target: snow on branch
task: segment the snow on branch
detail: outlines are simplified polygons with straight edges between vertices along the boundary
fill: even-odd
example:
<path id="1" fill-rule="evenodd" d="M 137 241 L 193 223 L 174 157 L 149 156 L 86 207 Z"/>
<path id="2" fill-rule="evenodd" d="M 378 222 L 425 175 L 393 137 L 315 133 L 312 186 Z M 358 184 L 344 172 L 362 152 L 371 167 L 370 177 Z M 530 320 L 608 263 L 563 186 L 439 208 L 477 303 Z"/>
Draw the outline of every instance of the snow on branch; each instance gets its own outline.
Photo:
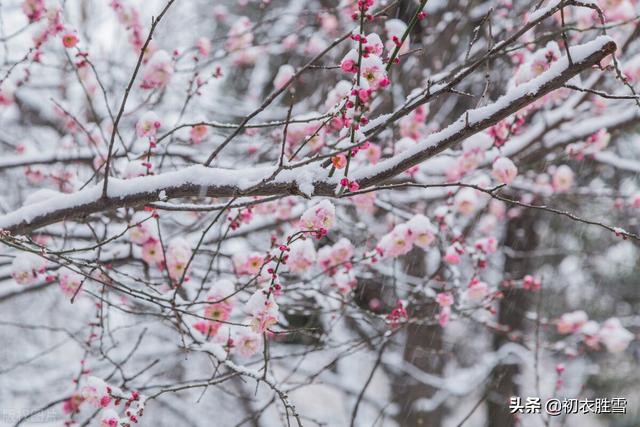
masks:
<path id="1" fill-rule="evenodd" d="M 25 234 L 37 229 L 60 221 L 83 218 L 92 214 L 124 207 L 138 206 L 179 197 L 222 197 L 279 195 L 334 196 L 339 177 L 328 178 L 328 171 L 313 163 L 296 168 L 278 171 L 273 167 L 255 167 L 237 170 L 210 168 L 200 165 L 187 167 L 177 171 L 125 180 L 111 179 L 106 195 L 102 193 L 103 183 L 69 194 L 65 194 L 23 207 L 0 217 L 0 228 L 13 234 Z M 492 104 L 469 111 L 448 127 L 427 137 L 423 142 L 404 152 L 372 166 L 355 170 L 353 176 L 363 188 L 379 183 L 395 176 L 511 115 L 552 91 L 561 87 L 574 76 L 595 65 L 616 50 L 616 43 L 608 36 L 601 36 L 590 42 L 570 48 L 571 62 L 565 56 L 552 65 L 548 70 L 536 78 L 511 90 Z"/>

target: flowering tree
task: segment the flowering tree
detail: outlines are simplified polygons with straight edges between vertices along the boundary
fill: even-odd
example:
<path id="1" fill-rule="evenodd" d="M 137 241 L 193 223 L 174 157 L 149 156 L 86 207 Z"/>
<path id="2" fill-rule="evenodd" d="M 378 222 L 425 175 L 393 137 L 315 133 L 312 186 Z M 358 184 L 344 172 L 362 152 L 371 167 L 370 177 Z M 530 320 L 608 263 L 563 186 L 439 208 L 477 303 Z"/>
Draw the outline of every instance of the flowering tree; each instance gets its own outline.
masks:
<path id="1" fill-rule="evenodd" d="M 632 130 L 640 121 L 637 0 L 460 1 L 422 0 L 251 0 L 220 2 L 201 0 L 0 0 L 0 91 L 1 251 L 0 329 L 4 345 L 0 357 L 0 415 L 9 426 L 49 420 L 55 425 L 329 426 L 572 425 L 574 415 L 522 414 L 511 398 L 530 396 L 543 398 L 627 397 L 638 376 L 633 339 L 639 325 L 637 280 L 640 149 Z M 629 414 L 619 416 L 631 426 L 639 422 Z"/>

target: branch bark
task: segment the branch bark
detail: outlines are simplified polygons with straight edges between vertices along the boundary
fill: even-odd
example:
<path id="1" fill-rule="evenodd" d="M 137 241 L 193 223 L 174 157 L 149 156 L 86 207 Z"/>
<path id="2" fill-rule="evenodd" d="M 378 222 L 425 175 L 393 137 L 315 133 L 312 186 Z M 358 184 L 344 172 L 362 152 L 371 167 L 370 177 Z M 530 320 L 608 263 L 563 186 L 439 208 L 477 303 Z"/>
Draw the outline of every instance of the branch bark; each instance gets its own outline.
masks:
<path id="1" fill-rule="evenodd" d="M 187 197 L 223 197 L 293 195 L 336 197 L 335 189 L 340 179 L 328 176 L 328 172 L 316 163 L 285 171 L 273 178 L 273 167 L 232 170 L 209 168 L 199 165 L 188 167 L 178 171 L 126 180 L 111 179 L 107 193 L 103 195 L 104 185 L 100 184 L 74 193 L 61 195 L 54 200 L 49 200 L 24 207 L 0 217 L 0 228 L 12 234 L 27 234 L 39 228 L 65 220 L 80 219 L 92 214 L 124 207 L 138 206 L 174 198 Z M 436 155 L 469 137 L 497 123 L 563 85 L 574 76 L 595 65 L 616 50 L 616 43 L 608 37 L 602 36 L 593 41 L 571 48 L 573 63 L 569 64 L 566 57 L 560 59 L 548 70 L 533 80 L 518 86 L 492 104 L 467 112 L 451 125 L 440 131 L 431 135 L 413 148 L 379 163 L 374 166 L 363 167 L 355 171 L 352 176 L 364 188 L 383 182 Z"/>

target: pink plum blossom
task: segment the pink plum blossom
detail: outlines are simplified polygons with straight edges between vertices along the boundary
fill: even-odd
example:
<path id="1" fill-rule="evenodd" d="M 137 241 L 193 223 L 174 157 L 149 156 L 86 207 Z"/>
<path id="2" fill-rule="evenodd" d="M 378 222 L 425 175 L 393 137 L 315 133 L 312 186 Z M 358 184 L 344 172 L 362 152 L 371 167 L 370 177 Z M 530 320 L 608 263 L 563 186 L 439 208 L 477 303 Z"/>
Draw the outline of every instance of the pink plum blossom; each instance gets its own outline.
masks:
<path id="1" fill-rule="evenodd" d="M 391 258 L 400 256 L 406 254 L 412 249 L 415 238 L 407 224 L 400 224 L 395 226 L 392 231 L 381 238 L 378 244 L 378 248 L 379 248 L 384 257 Z"/>
<path id="2" fill-rule="evenodd" d="M 35 254 L 27 252 L 22 252 L 16 256 L 12 262 L 11 267 L 11 275 L 18 284 L 23 285 L 32 285 L 37 283 L 45 271 L 46 265 L 47 263 L 45 259 Z"/>
<path id="3" fill-rule="evenodd" d="M 308 239 L 303 240 L 297 240 L 290 245 L 289 256 L 287 260 L 287 266 L 292 273 L 304 273 L 309 267 L 313 265 L 316 260 L 317 255 L 312 241 Z"/>
<path id="4" fill-rule="evenodd" d="M 598 334 L 600 340 L 605 346 L 610 353 L 618 353 L 623 352 L 634 338 L 633 334 L 623 327 L 619 319 L 615 318 L 610 318 L 604 322 Z"/>
<path id="5" fill-rule="evenodd" d="M 167 269 L 171 278 L 176 281 L 180 280 L 183 276 L 187 277 L 186 269 L 192 255 L 191 245 L 183 238 L 178 237 L 173 239 L 169 244 L 166 253 L 166 257 Z"/>
<path id="6" fill-rule="evenodd" d="M 174 72 L 171 56 L 165 50 L 156 51 L 146 64 L 143 74 L 142 88 L 147 89 L 163 88 L 168 84 Z"/>
<path id="7" fill-rule="evenodd" d="M 152 265 L 158 266 L 164 264 L 164 256 L 162 247 L 159 240 L 152 237 L 147 240 L 142 246 L 142 250 L 141 254 L 142 258 L 147 264 Z"/>
<path id="8" fill-rule="evenodd" d="M 137 133 L 138 137 L 155 137 L 157 130 L 161 127 L 161 122 L 157 114 L 152 111 L 148 111 L 140 118 L 136 126 Z"/>
<path id="9" fill-rule="evenodd" d="M 468 216 L 474 213 L 478 207 L 479 201 L 478 196 L 475 189 L 469 188 L 461 188 L 456 194 L 454 198 L 454 204 L 458 212 L 464 215 Z"/>
<path id="10" fill-rule="evenodd" d="M 235 337 L 235 347 L 240 356 L 244 358 L 249 358 L 261 350 L 262 346 L 262 336 L 259 335 L 251 330 L 247 330 L 243 328 Z"/>
<path id="11" fill-rule="evenodd" d="M 552 184 L 554 191 L 558 193 L 562 193 L 566 192 L 570 190 L 573 184 L 574 178 L 574 174 L 572 170 L 569 166 L 565 165 L 559 165 L 553 174 L 552 180 Z"/>
<path id="12" fill-rule="evenodd" d="M 292 65 L 287 64 L 283 64 L 279 69 L 274 79 L 273 85 L 277 89 L 281 89 L 287 85 L 295 74 L 295 70 Z"/>
<path id="13" fill-rule="evenodd" d="M 245 255 L 246 254 L 235 254 L 233 257 L 233 262 L 236 274 L 241 275 L 255 275 L 260 272 L 261 267 L 263 266 L 264 260 L 264 256 L 256 252 Z"/>
<path id="14" fill-rule="evenodd" d="M 467 289 L 464 294 L 465 298 L 469 301 L 474 303 L 478 303 L 483 301 L 487 296 L 489 292 L 489 288 L 487 284 L 477 279 L 473 279 L 470 283 Z"/>
<path id="15" fill-rule="evenodd" d="M 267 293 L 265 290 L 259 289 L 249 299 L 245 306 L 245 311 L 251 315 L 251 327 L 254 332 L 261 334 L 267 331 L 267 329 L 274 325 L 278 322 L 279 312 L 279 308 L 274 298 L 273 293 Z"/>
<path id="16" fill-rule="evenodd" d="M 558 333 L 562 334 L 566 334 L 573 333 L 577 331 L 588 321 L 588 317 L 586 313 L 581 310 L 563 314 L 558 321 L 557 326 Z"/>
<path id="17" fill-rule="evenodd" d="M 518 172 L 517 168 L 513 162 L 508 158 L 504 157 L 500 157 L 494 161 L 493 165 L 492 174 L 497 181 L 503 184 L 507 184 L 508 185 L 512 183 Z"/>
<path id="18" fill-rule="evenodd" d="M 461 255 L 464 254 L 464 249 L 459 242 L 455 242 L 445 250 L 445 254 L 443 260 L 449 264 L 454 265 L 458 265 L 461 261 Z"/>
<path id="19" fill-rule="evenodd" d="M 105 408 L 110 404 L 112 399 L 110 395 L 111 388 L 101 379 L 93 376 L 89 376 L 86 384 L 81 389 L 81 393 L 84 400 L 97 408 Z"/>
<path id="20" fill-rule="evenodd" d="M 437 230 L 432 224 L 430 220 L 425 216 L 421 214 L 416 214 L 406 223 L 414 237 L 413 244 L 423 249 L 426 249 L 434 242 Z"/>
<path id="21" fill-rule="evenodd" d="M 190 134 L 190 139 L 192 143 L 196 144 L 200 144 L 204 139 L 207 136 L 209 128 L 205 125 L 204 124 L 201 124 L 191 127 Z"/>
<path id="22" fill-rule="evenodd" d="M 308 208 L 303 214 L 300 219 L 301 228 L 305 230 L 327 231 L 334 227 L 336 214 L 335 207 L 329 200 L 325 199 Z"/>
<path id="23" fill-rule="evenodd" d="M 75 296 L 80 288 L 83 284 L 85 280 L 84 276 L 78 273 L 67 268 L 62 268 L 59 274 L 59 282 L 60 288 L 66 297 L 71 298 Z"/>

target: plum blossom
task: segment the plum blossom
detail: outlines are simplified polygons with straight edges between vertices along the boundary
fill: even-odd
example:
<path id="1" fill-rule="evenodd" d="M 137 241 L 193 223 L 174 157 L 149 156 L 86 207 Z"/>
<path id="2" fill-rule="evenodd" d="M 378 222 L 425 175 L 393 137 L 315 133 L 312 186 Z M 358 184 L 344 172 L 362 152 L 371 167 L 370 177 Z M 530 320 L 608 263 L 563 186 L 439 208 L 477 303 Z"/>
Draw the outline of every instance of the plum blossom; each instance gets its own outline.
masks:
<path id="1" fill-rule="evenodd" d="M 166 253 L 166 257 L 167 269 L 171 278 L 175 281 L 180 280 L 183 276 L 188 277 L 188 275 L 185 271 L 192 255 L 191 245 L 183 238 L 178 237 L 173 239 L 169 244 Z"/>
<path id="2" fill-rule="evenodd" d="M 376 164 L 379 160 L 381 156 L 382 151 L 379 145 L 371 143 L 367 143 L 362 146 L 362 151 L 367 160 L 372 164 Z"/>
<path id="3" fill-rule="evenodd" d="M 437 304 L 440 306 L 440 312 L 438 317 L 439 323 L 443 328 L 449 323 L 450 319 L 451 311 L 451 307 L 454 303 L 454 299 L 452 294 L 448 292 L 442 292 L 437 294 L 436 299 Z"/>
<path id="4" fill-rule="evenodd" d="M 315 248 L 311 240 L 307 239 L 304 240 L 300 239 L 295 241 L 289 246 L 290 250 L 288 254 L 287 265 L 290 272 L 297 273 L 302 273 L 312 266 L 316 260 L 317 255 L 316 254 Z"/>
<path id="5" fill-rule="evenodd" d="M 331 248 L 331 257 L 332 265 L 336 266 L 345 263 L 349 261 L 353 255 L 354 249 L 353 245 L 347 238 L 341 237 Z"/>
<path id="6" fill-rule="evenodd" d="M 314 32 L 308 40 L 304 50 L 306 54 L 315 56 L 321 52 L 327 47 L 327 43 L 326 39 L 319 34 Z"/>
<path id="7" fill-rule="evenodd" d="M 227 41 L 225 46 L 228 51 L 235 51 L 245 49 L 251 46 L 254 36 L 251 30 L 253 24 L 249 18 L 244 16 L 238 18 L 229 29 Z"/>
<path id="8" fill-rule="evenodd" d="M 449 264 L 456 265 L 460 263 L 461 259 L 461 255 L 464 254 L 464 248 L 460 243 L 456 241 L 445 250 L 445 254 L 443 260 Z"/>
<path id="9" fill-rule="evenodd" d="M 425 123 L 428 112 L 428 105 L 420 105 L 409 114 L 403 117 L 399 121 L 400 133 L 401 137 L 407 137 L 416 140 L 422 137 L 426 132 L 427 128 Z"/>
<path id="10" fill-rule="evenodd" d="M 493 146 L 493 139 L 488 133 L 484 132 L 475 135 L 464 141 L 462 145 L 463 149 L 462 155 L 458 158 L 457 162 L 460 172 L 465 173 L 469 172 L 477 168 L 486 157 L 486 152 Z"/>
<path id="11" fill-rule="evenodd" d="M 538 279 L 530 275 L 526 275 L 523 279 L 523 289 L 527 290 L 536 291 L 540 289 L 541 287 L 541 281 Z"/>
<path id="12" fill-rule="evenodd" d="M 518 68 L 513 82 L 517 85 L 524 83 L 538 76 L 547 70 L 551 64 L 560 58 L 561 52 L 558 44 L 554 41 L 550 41 L 544 48 L 540 49 L 529 56 L 525 62 Z"/>
<path id="13" fill-rule="evenodd" d="M 387 319 L 389 321 L 391 328 L 397 328 L 401 322 L 405 321 L 409 318 L 404 304 L 402 301 L 398 301 L 396 307 L 388 314 Z"/>
<path id="14" fill-rule="evenodd" d="M 124 168 L 123 173 L 124 177 L 128 179 L 134 178 L 147 175 L 150 168 L 151 164 L 146 162 L 143 160 L 132 160 L 127 162 Z M 106 161 L 106 159 L 103 160 Z"/>
<path id="15" fill-rule="evenodd" d="M 456 194 L 454 198 L 454 204 L 458 212 L 464 215 L 468 216 L 473 214 L 476 210 L 478 208 L 479 200 L 476 190 L 467 187 L 459 190 Z"/>
<path id="16" fill-rule="evenodd" d="M 79 412 L 81 406 L 85 399 L 80 391 L 79 391 L 72 394 L 71 397 L 63 402 L 63 413 L 67 414 L 71 414 Z"/>
<path id="17" fill-rule="evenodd" d="M 87 383 L 81 389 L 81 393 L 84 400 L 97 408 L 105 408 L 110 404 L 112 399 L 110 395 L 111 391 L 111 387 L 101 379 L 90 375 L 87 379 Z"/>
<path id="18" fill-rule="evenodd" d="M 131 227 L 128 232 L 131 242 L 138 245 L 142 245 L 155 236 L 155 230 L 152 225 L 153 223 L 149 221 L 150 215 L 145 212 L 136 212 L 132 217 L 130 223 Z"/>
<path id="19" fill-rule="evenodd" d="M 220 329 L 221 323 L 208 320 L 200 320 L 192 324 L 193 329 L 194 329 L 207 338 L 215 337 Z"/>
<path id="20" fill-rule="evenodd" d="M 378 243 L 377 247 L 382 256 L 388 258 L 397 257 L 406 254 L 412 249 L 415 237 L 407 224 L 400 224 L 395 226 L 391 232 L 383 236 Z"/>
<path id="21" fill-rule="evenodd" d="M 277 89 L 281 89 L 286 86 L 295 74 L 295 70 L 292 65 L 287 64 L 283 64 L 279 69 L 274 79 L 273 85 Z"/>
<path id="22" fill-rule="evenodd" d="M 243 328 L 243 329 L 239 331 L 235 337 L 235 347 L 237 351 L 241 357 L 248 358 L 252 356 L 258 352 L 262 347 L 262 337 L 251 330 L 247 330 Z"/>
<path id="23" fill-rule="evenodd" d="M 554 172 L 552 178 L 552 186 L 554 191 L 558 193 L 563 193 L 568 191 L 572 188 L 574 178 L 574 174 L 572 170 L 569 166 L 565 165 L 559 165 Z"/>
<path id="24" fill-rule="evenodd" d="M 32 22 L 37 21 L 44 15 L 45 11 L 45 0 L 24 0 L 22 6 L 22 10 L 25 14 L 31 23 Z"/>
<path id="25" fill-rule="evenodd" d="M 621 322 L 616 318 L 610 318 L 604 322 L 598 334 L 600 340 L 605 346 L 610 353 L 619 353 L 625 350 L 633 339 L 634 335 L 622 326 Z"/>
<path id="26" fill-rule="evenodd" d="M 367 54 L 373 54 L 381 57 L 384 49 L 384 45 L 379 35 L 375 33 L 371 33 L 366 36 L 366 41 L 365 50 Z"/>
<path id="27" fill-rule="evenodd" d="M 389 52 L 393 52 L 398 45 L 399 45 L 403 35 L 407 31 L 407 26 L 402 20 L 396 19 L 390 19 L 385 22 L 385 28 L 388 40 L 385 46 Z M 410 42 L 410 38 L 411 37 L 407 36 L 404 42 L 400 47 L 397 55 L 403 55 L 409 51 Z"/>
<path id="28" fill-rule="evenodd" d="M 586 156 L 591 156 L 601 151 L 607 147 L 611 139 L 611 136 L 607 130 L 603 128 L 589 136 L 584 142 L 580 142 L 568 145 L 566 148 L 566 152 L 571 156 L 581 161 Z"/>
<path id="29" fill-rule="evenodd" d="M 320 23 L 323 30 L 328 34 L 333 34 L 336 30 L 338 28 L 339 22 L 336 16 L 332 14 L 328 13 L 322 13 L 319 17 Z"/>
<path id="30" fill-rule="evenodd" d="M 161 122 L 157 114 L 152 111 L 148 111 L 140 118 L 136 125 L 136 129 L 138 137 L 154 137 L 157 131 L 161 126 Z"/>
<path id="31" fill-rule="evenodd" d="M 197 46 L 199 54 L 204 57 L 208 57 L 211 52 L 212 48 L 212 44 L 211 40 L 205 37 L 200 37 L 197 42 Z"/>
<path id="32" fill-rule="evenodd" d="M 17 284 L 24 285 L 32 285 L 38 282 L 45 271 L 47 263 L 45 259 L 35 254 L 28 252 L 21 252 L 13 259 L 11 266 L 11 274 Z"/>
<path id="33" fill-rule="evenodd" d="M 296 116 L 295 119 L 306 122 L 290 123 L 286 137 L 287 147 L 291 155 L 295 151 L 300 143 L 304 143 L 306 147 L 312 151 L 318 151 L 324 144 L 324 134 L 321 130 L 322 124 L 320 121 L 312 119 L 320 114 L 313 112 Z"/>
<path id="34" fill-rule="evenodd" d="M 423 249 L 426 249 L 434 242 L 437 231 L 435 227 L 427 217 L 421 214 L 417 214 L 406 223 L 414 238 L 413 244 Z"/>
<path id="35" fill-rule="evenodd" d="M 334 226 L 335 222 L 335 207 L 328 199 L 323 199 L 323 200 L 309 207 L 302 215 L 300 219 L 300 225 L 302 230 L 313 230 L 317 231 L 321 234 L 324 234 Z"/>
<path id="36" fill-rule="evenodd" d="M 479 250 L 486 254 L 491 254 L 497 252 L 497 239 L 492 236 L 479 239 L 475 242 L 474 247 Z"/>
<path id="37" fill-rule="evenodd" d="M 357 280 L 355 274 L 352 270 L 346 270 L 342 269 L 337 272 L 333 277 L 333 286 L 343 295 L 347 294 L 357 286 Z"/>
<path id="38" fill-rule="evenodd" d="M 563 334 L 568 334 L 573 333 L 577 331 L 588 321 L 588 317 L 586 313 L 581 310 L 563 314 L 558 321 L 557 326 L 558 333 Z"/>
<path id="39" fill-rule="evenodd" d="M 205 306 L 203 316 L 208 320 L 195 323 L 194 328 L 201 332 L 204 336 L 211 337 L 216 335 L 227 320 L 228 321 L 232 314 L 234 306 L 234 300 L 232 296 L 235 291 L 235 287 L 231 281 L 224 279 L 216 282 L 209 291 L 207 297 L 208 304 Z"/>
<path id="40" fill-rule="evenodd" d="M 85 280 L 85 277 L 80 274 L 73 271 L 67 268 L 63 268 L 59 274 L 59 283 L 61 291 L 69 298 L 71 298 L 75 296 Z"/>
<path id="41" fill-rule="evenodd" d="M 485 283 L 476 278 L 474 278 L 469 284 L 467 289 L 464 294 L 465 299 L 471 302 L 476 303 L 482 302 L 486 297 L 489 293 L 489 286 Z"/>
<path id="42" fill-rule="evenodd" d="M 260 289 L 259 289 L 250 297 L 245 306 L 245 311 L 251 315 L 251 327 L 254 332 L 261 334 L 267 331 L 272 326 L 278 322 L 279 310 L 278 304 L 276 302 L 273 293 Z"/>
<path id="43" fill-rule="evenodd" d="M 368 84 L 368 87 L 373 90 L 378 90 L 379 88 L 388 86 L 389 82 L 385 68 L 381 58 L 378 56 L 372 55 L 361 60 L 362 75 Z"/>
<path id="44" fill-rule="evenodd" d="M 13 104 L 14 100 L 15 100 L 13 88 L 9 87 L 9 85 L 3 85 L 5 86 L 0 86 L 0 105 L 7 106 Z"/>
<path id="45" fill-rule="evenodd" d="M 438 293 L 436 297 L 436 301 L 440 307 L 448 307 L 452 305 L 453 305 L 454 301 L 453 295 L 451 293 L 447 292 L 440 292 L 442 293 Z"/>
<path id="46" fill-rule="evenodd" d="M 349 73 L 356 73 L 358 69 L 357 67 L 358 61 L 358 57 L 359 57 L 358 53 L 355 49 L 351 49 L 345 56 L 342 60 L 340 64 L 342 71 Z"/>
<path id="47" fill-rule="evenodd" d="M 234 266 L 236 274 L 241 275 L 255 275 L 259 273 L 263 265 L 264 261 L 264 256 L 256 252 L 248 254 L 235 254 L 232 259 Z"/>
<path id="48" fill-rule="evenodd" d="M 76 46 L 79 41 L 79 39 L 76 34 L 72 32 L 67 32 L 69 33 L 63 34 L 62 38 L 63 46 L 66 48 L 72 48 Z"/>
<path id="49" fill-rule="evenodd" d="M 207 135 L 209 130 L 208 126 L 207 126 L 203 124 L 199 124 L 192 127 L 191 126 L 190 135 L 190 139 L 193 144 L 200 144 L 204 139 Z"/>
<path id="50" fill-rule="evenodd" d="M 106 408 L 102 412 L 100 420 L 100 427 L 119 427 L 120 423 L 120 419 L 116 411 L 110 408 Z"/>
<path id="51" fill-rule="evenodd" d="M 168 84 L 173 74 L 174 70 L 171 57 L 165 50 L 156 51 L 146 64 L 143 74 L 143 81 L 141 87 L 147 89 L 163 88 Z"/>
<path id="52" fill-rule="evenodd" d="M 596 350 L 600 349 L 600 338 L 598 334 L 600 327 L 596 321 L 590 320 L 583 324 L 579 331 L 583 336 L 583 340 L 586 345 L 590 348 Z"/>
<path id="53" fill-rule="evenodd" d="M 159 240 L 154 237 L 150 237 L 142 246 L 141 254 L 143 261 L 150 265 L 161 266 L 164 262 L 164 255 L 162 247 Z"/>
<path id="54" fill-rule="evenodd" d="M 494 161 L 493 165 L 492 174 L 497 181 L 503 184 L 507 184 L 508 185 L 512 183 L 518 172 L 517 168 L 513 162 L 508 158 L 504 157 L 500 157 Z"/>
<path id="55" fill-rule="evenodd" d="M 353 203 L 360 212 L 374 213 L 375 209 L 376 193 L 374 192 L 368 192 L 366 193 L 358 194 L 350 198 Z"/>

